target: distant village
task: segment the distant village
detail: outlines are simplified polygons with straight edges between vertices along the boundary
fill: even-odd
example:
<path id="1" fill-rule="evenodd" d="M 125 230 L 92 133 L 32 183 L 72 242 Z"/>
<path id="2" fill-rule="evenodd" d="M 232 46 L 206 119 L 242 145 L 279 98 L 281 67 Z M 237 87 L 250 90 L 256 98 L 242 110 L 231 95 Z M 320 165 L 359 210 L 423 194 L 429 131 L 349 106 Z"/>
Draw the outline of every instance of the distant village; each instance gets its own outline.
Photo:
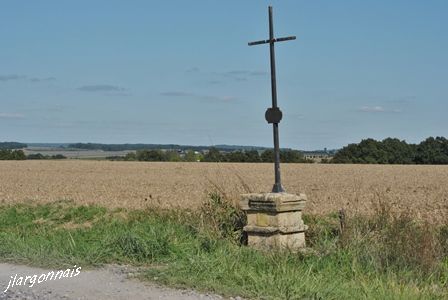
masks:
<path id="1" fill-rule="evenodd" d="M 144 150 L 151 151 L 158 151 L 162 153 L 176 153 L 181 160 L 185 160 L 186 156 L 193 153 L 197 157 L 205 157 L 209 155 L 210 149 L 217 151 L 223 156 L 234 154 L 252 152 L 256 151 L 260 157 L 267 150 L 272 151 L 272 148 L 231 145 L 201 146 L 176 145 L 172 144 L 165 145 L 159 144 L 104 144 L 82 143 L 73 144 L 39 143 L 32 143 L 26 144 L 18 143 L 8 144 L 13 146 L 17 150 L 22 150 L 26 156 L 32 159 L 54 158 L 89 159 L 113 159 L 117 160 Z M 307 162 L 324 162 L 330 160 L 338 150 L 327 150 L 326 148 L 322 150 L 310 151 L 301 151 L 289 149 L 280 149 L 283 151 L 287 151 L 299 152 Z"/>

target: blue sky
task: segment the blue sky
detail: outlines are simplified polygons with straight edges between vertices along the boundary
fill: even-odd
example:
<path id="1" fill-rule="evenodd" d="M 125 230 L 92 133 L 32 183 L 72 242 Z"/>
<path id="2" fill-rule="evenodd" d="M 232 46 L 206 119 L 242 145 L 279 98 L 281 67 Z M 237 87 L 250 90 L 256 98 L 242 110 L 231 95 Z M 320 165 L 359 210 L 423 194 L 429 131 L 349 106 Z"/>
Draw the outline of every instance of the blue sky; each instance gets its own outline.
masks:
<path id="1" fill-rule="evenodd" d="M 275 36 L 296 35 L 298 40 L 276 44 L 278 89 L 278 101 L 284 117 L 280 125 L 280 146 L 309 150 L 323 148 L 337 148 L 368 137 L 382 139 L 389 136 L 416 142 L 430 136 L 447 136 L 448 120 L 448 1 L 142 1 L 0 1 L 0 140 L 30 142 L 172 143 L 198 145 L 233 144 L 272 146 L 272 129 L 264 119 L 264 111 L 271 105 L 268 45 L 248 47 L 246 42 L 268 38 L 267 5 L 274 5 Z"/>

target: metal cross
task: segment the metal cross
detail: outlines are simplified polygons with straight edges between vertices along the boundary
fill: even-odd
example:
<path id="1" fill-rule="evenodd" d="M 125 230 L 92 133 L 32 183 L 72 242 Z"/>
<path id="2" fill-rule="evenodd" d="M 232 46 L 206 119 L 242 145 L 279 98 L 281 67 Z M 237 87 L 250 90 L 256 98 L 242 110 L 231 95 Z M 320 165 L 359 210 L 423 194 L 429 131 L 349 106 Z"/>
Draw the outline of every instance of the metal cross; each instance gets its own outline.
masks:
<path id="1" fill-rule="evenodd" d="M 270 56 L 271 78 L 272 103 L 272 107 L 267 109 L 265 116 L 267 122 L 273 124 L 274 150 L 274 155 L 275 163 L 274 167 L 275 171 L 275 183 L 271 192 L 276 193 L 285 192 L 284 188 L 283 188 L 281 183 L 280 168 L 280 157 L 279 140 L 278 125 L 282 117 L 282 113 L 277 105 L 276 77 L 275 66 L 275 60 L 274 43 L 283 41 L 294 40 L 297 38 L 294 36 L 279 38 L 274 38 L 272 6 L 269 6 L 269 40 L 264 40 L 247 43 L 250 46 L 270 43 Z"/>

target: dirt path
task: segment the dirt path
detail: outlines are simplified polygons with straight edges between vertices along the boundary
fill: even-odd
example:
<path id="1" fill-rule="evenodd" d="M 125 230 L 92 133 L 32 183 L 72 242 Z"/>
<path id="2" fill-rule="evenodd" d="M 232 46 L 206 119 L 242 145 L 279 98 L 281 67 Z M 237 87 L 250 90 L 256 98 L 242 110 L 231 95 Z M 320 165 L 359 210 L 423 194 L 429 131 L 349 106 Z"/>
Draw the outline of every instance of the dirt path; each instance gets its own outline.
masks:
<path id="1" fill-rule="evenodd" d="M 31 284 L 29 278 L 26 285 L 10 287 L 5 293 L 11 279 L 17 274 L 16 278 L 35 275 L 48 274 L 49 270 L 18 265 L 4 264 L 0 264 L 0 300 L 25 299 L 53 299 L 57 300 L 68 299 L 124 299 L 128 300 L 133 299 L 170 299 L 177 300 L 202 299 L 206 300 L 210 299 L 224 299 L 217 295 L 201 294 L 192 290 L 179 290 L 167 288 L 148 283 L 144 283 L 135 279 L 129 277 L 133 275 L 132 270 L 121 266 L 110 266 L 97 270 L 82 270 L 78 276 L 69 278 L 63 278 L 55 280 L 48 280 L 41 283 L 35 282 L 34 286 L 30 287 Z"/>

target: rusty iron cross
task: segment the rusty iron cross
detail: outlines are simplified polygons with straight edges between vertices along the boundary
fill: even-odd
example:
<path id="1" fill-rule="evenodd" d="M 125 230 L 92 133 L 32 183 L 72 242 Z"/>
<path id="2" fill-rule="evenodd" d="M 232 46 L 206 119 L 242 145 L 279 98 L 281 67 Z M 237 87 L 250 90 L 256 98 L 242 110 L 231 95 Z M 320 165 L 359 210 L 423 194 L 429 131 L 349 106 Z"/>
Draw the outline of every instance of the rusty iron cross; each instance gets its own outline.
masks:
<path id="1" fill-rule="evenodd" d="M 281 183 L 280 168 L 280 159 L 279 138 L 278 125 L 282 118 L 282 113 L 277 105 L 276 75 L 275 66 L 275 59 L 274 44 L 277 42 L 287 41 L 297 39 L 293 36 L 278 38 L 274 38 L 273 19 L 273 10 L 271 5 L 268 9 L 269 13 L 269 40 L 264 40 L 247 43 L 250 46 L 264 44 L 270 44 L 270 56 L 271 78 L 272 103 L 272 107 L 267 109 L 265 116 L 266 120 L 269 124 L 273 124 L 274 150 L 274 159 L 275 179 L 275 183 L 271 192 L 276 193 L 285 192 L 285 191 Z"/>

